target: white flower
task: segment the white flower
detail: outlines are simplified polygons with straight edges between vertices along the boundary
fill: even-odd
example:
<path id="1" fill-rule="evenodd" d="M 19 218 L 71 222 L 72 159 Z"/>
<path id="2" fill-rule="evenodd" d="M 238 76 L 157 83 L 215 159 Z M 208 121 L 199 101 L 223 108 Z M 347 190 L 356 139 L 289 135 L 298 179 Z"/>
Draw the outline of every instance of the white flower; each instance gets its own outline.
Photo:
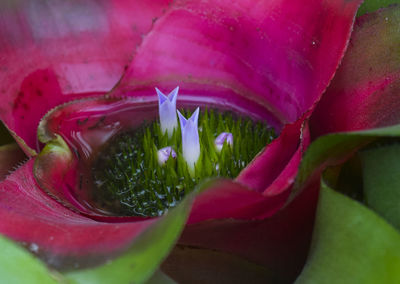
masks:
<path id="1" fill-rule="evenodd" d="M 169 146 L 158 150 L 157 155 L 158 159 L 158 163 L 161 165 L 165 164 L 168 160 L 171 155 L 174 160 L 177 156 L 176 153 L 173 149 L 173 148 Z"/>
<path id="2" fill-rule="evenodd" d="M 220 151 L 222 150 L 225 140 L 227 144 L 232 146 L 233 144 L 233 137 L 232 133 L 226 132 L 222 132 L 222 133 L 218 135 L 219 136 L 215 139 L 214 143 L 217 150 Z"/>
<path id="3" fill-rule="evenodd" d="M 167 132 L 170 137 L 177 126 L 176 107 L 176 103 L 179 87 L 176 87 L 167 97 L 157 88 L 155 88 L 158 95 L 159 103 L 159 115 L 160 119 L 161 129 L 163 133 Z"/>
<path id="4" fill-rule="evenodd" d="M 198 125 L 199 109 L 198 107 L 191 117 L 187 119 L 177 110 L 180 122 L 182 137 L 182 146 L 183 156 L 187 163 L 190 169 L 193 170 L 194 166 L 198 159 L 200 155 L 200 146 L 198 130 Z"/>

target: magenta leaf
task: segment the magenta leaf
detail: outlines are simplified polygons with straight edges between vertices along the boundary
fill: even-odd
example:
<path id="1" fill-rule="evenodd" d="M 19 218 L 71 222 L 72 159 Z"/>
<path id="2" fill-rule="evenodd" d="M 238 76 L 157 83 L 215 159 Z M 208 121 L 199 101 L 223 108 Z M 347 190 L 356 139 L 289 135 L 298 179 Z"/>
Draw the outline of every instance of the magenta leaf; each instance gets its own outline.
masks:
<path id="1" fill-rule="evenodd" d="M 266 196 L 247 187 L 235 181 L 227 179 L 216 179 L 204 183 L 199 186 L 201 189 L 196 197 L 188 222 L 190 224 L 198 223 L 203 221 L 217 219 L 223 219 L 230 218 L 243 220 L 252 219 L 254 220 L 263 219 L 271 216 L 281 209 L 288 196 L 289 192 L 287 191 L 275 196 Z"/>
<path id="2" fill-rule="evenodd" d="M 141 232 L 155 222 L 155 219 L 129 223 L 110 223 L 98 222 L 83 216 L 72 211 L 57 202 L 37 186 L 32 174 L 34 160 L 30 160 L 0 184 L 0 190 L 2 197 L 0 201 L 0 215 L 2 220 L 12 220 L 12 222 L 0 222 L 0 232 L 8 237 L 26 244 L 31 250 L 51 266 L 58 268 L 79 268 L 101 263 L 125 250 Z"/>
<path id="3" fill-rule="evenodd" d="M 248 0 L 235 4 L 228 0 L 212 1 L 180 1 L 156 22 L 152 31 L 141 44 L 121 83 L 115 94 L 124 94 L 137 90 L 150 89 L 154 86 L 161 86 L 166 89 L 172 89 L 179 83 L 181 92 L 194 96 L 205 96 L 222 100 L 239 105 L 245 105 L 255 109 L 262 107 L 267 110 L 266 115 L 273 126 L 279 126 L 296 120 L 317 101 L 331 79 L 345 50 L 356 10 L 361 1 L 345 1 L 317 0 L 305 5 L 300 1 L 258 1 Z"/>
<path id="4" fill-rule="evenodd" d="M 266 147 L 264 151 L 257 156 L 239 175 L 237 181 L 267 196 L 271 196 L 278 195 L 291 187 L 297 174 L 297 170 L 303 154 L 309 143 L 309 135 L 308 124 L 303 122 L 303 118 L 296 122 L 285 127 L 282 131 L 279 137 Z"/>
<path id="5" fill-rule="evenodd" d="M 227 218 L 218 220 L 211 220 L 199 223 L 187 225 L 179 242 L 179 244 L 188 246 L 194 248 L 205 248 L 221 252 L 229 253 L 265 267 L 272 272 L 273 283 L 280 283 L 279 280 L 283 283 L 292 283 L 301 270 L 304 264 L 308 253 L 313 227 L 316 203 L 318 196 L 318 187 L 314 187 L 313 190 L 304 191 L 283 210 L 268 218 L 259 220 L 236 220 Z M 219 203 L 215 200 L 214 207 L 218 207 Z"/>
<path id="6" fill-rule="evenodd" d="M 319 104 L 311 120 L 311 130 L 314 137 L 332 132 L 358 130 L 393 125 L 400 122 L 400 102 L 398 98 L 400 87 L 400 60 L 397 50 L 400 43 L 400 33 L 398 29 L 400 22 L 400 6 L 393 6 L 358 18 L 355 25 L 349 48 L 337 73 L 326 93 Z"/>
<path id="7" fill-rule="evenodd" d="M 68 1 L 5 1 L 0 4 L 0 53 L 1 63 L 0 78 L 2 85 L 0 118 L 19 136 L 25 141 L 27 153 L 31 149 L 36 150 L 36 129 L 40 118 L 50 109 L 71 99 L 85 97 L 110 91 L 122 76 L 131 59 L 134 49 L 142 40 L 142 36 L 150 31 L 154 20 L 161 15 L 168 6 L 169 0 L 142 1 L 140 0 L 124 2 L 96 1 L 89 0 L 84 2 Z"/>

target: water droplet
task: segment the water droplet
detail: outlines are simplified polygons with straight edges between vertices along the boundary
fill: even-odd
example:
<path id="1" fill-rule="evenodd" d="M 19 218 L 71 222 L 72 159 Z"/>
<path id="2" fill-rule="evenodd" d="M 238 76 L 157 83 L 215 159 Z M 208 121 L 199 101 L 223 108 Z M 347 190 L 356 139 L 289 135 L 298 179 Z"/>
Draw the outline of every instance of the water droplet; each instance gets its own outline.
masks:
<path id="1" fill-rule="evenodd" d="M 39 249 L 39 246 L 35 243 L 31 243 L 29 246 L 29 250 L 33 252 L 34 253 L 38 253 Z"/>

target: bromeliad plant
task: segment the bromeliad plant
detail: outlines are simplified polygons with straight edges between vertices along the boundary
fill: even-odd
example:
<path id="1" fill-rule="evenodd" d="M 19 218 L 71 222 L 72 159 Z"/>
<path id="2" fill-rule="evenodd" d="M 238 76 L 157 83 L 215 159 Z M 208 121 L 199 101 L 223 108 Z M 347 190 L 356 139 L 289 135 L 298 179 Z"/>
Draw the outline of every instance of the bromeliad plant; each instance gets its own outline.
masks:
<path id="1" fill-rule="evenodd" d="M 2 105 L 1 118 L 31 158 L 0 184 L 0 233 L 22 243 L 54 269 L 65 272 L 70 281 L 131 281 L 140 283 L 148 280 L 172 247 L 184 226 L 184 233 L 162 268 L 180 281 L 199 278 L 197 271 L 209 271 L 200 275 L 208 280 L 219 263 L 229 264 L 230 271 L 236 271 L 235 280 L 253 281 L 292 282 L 303 267 L 309 247 L 319 186 L 311 181 L 319 180 L 319 170 L 313 175 L 306 171 L 316 165 L 321 159 L 310 165 L 304 162 L 294 189 L 299 195 L 287 204 L 302 156 L 309 143 L 308 119 L 335 72 L 347 46 L 356 10 L 361 1 L 315 0 L 304 6 L 304 1 L 177 1 L 171 4 L 163 0 L 122 2 L 114 1 L 57 2 L 13 3 L 0 10 L 1 59 Z M 190 119 L 192 110 L 199 106 L 210 115 L 212 109 L 231 112 L 245 116 L 258 121 L 265 121 L 276 130 L 277 138 L 269 144 L 234 178 L 221 178 L 200 184 L 175 207 L 159 217 L 115 216 L 94 201 L 90 189 L 94 182 L 92 170 L 96 160 L 118 143 L 110 142 L 133 129 L 140 129 L 144 121 L 155 121 L 161 109 L 170 110 L 176 103 L 178 88 L 167 96 L 154 97 L 154 85 L 169 91 L 178 84 L 180 88 L 178 109 L 184 109 L 180 128 L 192 131 L 196 119 Z M 193 178 L 202 160 L 202 144 L 192 152 L 184 150 L 183 140 L 194 135 L 172 130 L 178 123 L 175 113 L 158 126 L 148 128 L 138 138 L 154 142 L 152 168 L 163 170 L 189 156 L 188 178 Z M 241 144 L 238 133 L 229 128 L 218 130 L 206 143 L 217 157 Z M 342 121 L 343 114 L 328 115 L 332 109 L 323 107 L 311 121 L 311 135 L 318 136 L 315 125 L 323 128 L 333 124 L 329 117 Z M 353 72 L 358 65 L 347 64 L 344 60 L 340 72 L 328 91 L 334 99 L 341 89 L 341 72 Z M 321 249 L 312 254 L 300 281 L 315 270 Z M 361 97 L 374 98 L 380 88 L 362 88 Z M 372 42 L 358 43 L 355 37 L 349 51 L 361 46 L 370 47 Z M 373 26 L 380 17 L 365 18 L 365 25 Z M 372 117 L 378 117 L 389 124 L 398 120 L 386 120 L 378 112 L 372 111 Z M 227 168 L 220 159 L 214 170 L 223 171 Z M 201 258 L 207 269 L 189 262 Z M 363 121 L 369 111 L 361 110 L 356 117 Z M 126 137 L 129 145 L 139 144 L 132 135 Z M 154 143 L 155 136 L 167 139 L 165 144 Z M 364 80 L 370 68 L 362 67 Z M 137 149 L 128 148 L 126 153 L 128 157 Z M 206 114 L 199 113 L 200 125 Z M 388 19 L 397 19 L 397 15 L 387 15 Z M 110 175 L 129 180 L 125 175 Z M 353 57 L 364 59 L 362 55 L 357 54 Z M 179 271 L 182 260 L 186 265 Z M 358 113 L 350 110 L 345 115 Z M 98 187 L 106 184 L 99 180 Z M 222 141 L 226 144 L 218 151 Z M 334 149 L 329 151 L 336 158 Z M 383 47 L 389 42 L 381 41 Z"/>
<path id="2" fill-rule="evenodd" d="M 151 230 L 155 223 L 168 217 L 175 209 L 160 218 L 148 218 L 110 216 L 89 204 L 87 185 L 91 184 L 91 159 L 107 140 L 122 129 L 132 129 L 156 117 L 158 109 L 154 104 L 154 87 L 159 86 L 163 90 L 171 90 L 180 84 L 180 108 L 205 107 L 232 111 L 268 123 L 279 135 L 233 179 L 218 179 L 200 186 L 203 190 L 195 197 L 180 244 L 220 251 L 209 260 L 210 271 L 227 252 L 262 267 L 260 277 L 292 281 L 303 265 L 307 252 L 313 220 L 315 197 L 299 198 L 281 214 L 275 214 L 286 202 L 302 155 L 309 142 L 308 128 L 303 116 L 318 100 L 332 77 L 345 50 L 359 1 L 318 0 L 307 6 L 301 1 L 190 1 L 154 1 L 111 2 L 85 1 L 84 7 L 74 2 L 35 2 L 36 9 L 19 1 L 7 8 L 15 12 L 10 14 L 7 9 L 0 9 L 0 17 L 25 20 L 5 22 L 5 28 L 0 31 L 3 65 L 8 67 L 0 70 L 2 86 L 6 86 L 1 117 L 25 150 L 32 158 L 1 184 L 2 194 L 0 213 L 1 220 L 14 220 L 1 223 L 0 232 L 11 238 L 33 246 L 37 255 L 55 269 L 61 270 L 88 267 L 102 263 L 124 252 L 129 253 L 133 243 L 143 231 Z M 169 247 L 166 243 L 153 252 L 150 241 L 141 251 L 152 251 L 150 272 L 165 255 Z M 130 265 L 121 265 L 118 269 L 104 268 L 111 279 L 131 274 Z M 164 240 L 173 243 L 174 234 Z M 249 280 L 242 264 L 243 278 Z M 233 145 L 240 145 L 235 135 Z M 30 35 L 26 39 L 14 35 Z M 134 56 L 132 47 L 137 46 Z"/>

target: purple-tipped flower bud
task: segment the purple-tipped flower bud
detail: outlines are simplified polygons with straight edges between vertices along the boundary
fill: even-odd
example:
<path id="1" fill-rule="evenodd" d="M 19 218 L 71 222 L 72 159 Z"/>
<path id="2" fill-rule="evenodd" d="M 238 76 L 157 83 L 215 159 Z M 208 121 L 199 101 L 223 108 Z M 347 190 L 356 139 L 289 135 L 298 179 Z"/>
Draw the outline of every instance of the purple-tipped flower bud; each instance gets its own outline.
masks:
<path id="1" fill-rule="evenodd" d="M 232 133 L 226 132 L 222 132 L 222 133 L 218 135 L 218 136 L 214 141 L 216 149 L 219 151 L 221 151 L 223 147 L 225 140 L 227 144 L 232 146 L 233 144 L 233 137 Z"/>
<path id="2" fill-rule="evenodd" d="M 198 159 L 200 155 L 200 146 L 198 130 L 198 125 L 199 109 L 198 107 L 191 117 L 187 119 L 177 110 L 180 122 L 182 137 L 182 149 L 184 158 L 188 164 L 190 169 L 193 170 L 194 166 Z"/>
<path id="3" fill-rule="evenodd" d="M 157 155 L 158 159 L 158 163 L 161 165 L 165 164 L 168 160 L 171 155 L 174 160 L 177 156 L 176 153 L 173 149 L 173 148 L 169 146 L 158 150 Z"/>
<path id="4" fill-rule="evenodd" d="M 176 103 L 179 87 L 176 87 L 167 97 L 157 88 L 155 88 L 158 95 L 159 103 L 159 113 L 161 129 L 164 134 L 167 130 L 169 136 L 171 136 L 174 130 L 177 126 L 176 107 Z"/>

